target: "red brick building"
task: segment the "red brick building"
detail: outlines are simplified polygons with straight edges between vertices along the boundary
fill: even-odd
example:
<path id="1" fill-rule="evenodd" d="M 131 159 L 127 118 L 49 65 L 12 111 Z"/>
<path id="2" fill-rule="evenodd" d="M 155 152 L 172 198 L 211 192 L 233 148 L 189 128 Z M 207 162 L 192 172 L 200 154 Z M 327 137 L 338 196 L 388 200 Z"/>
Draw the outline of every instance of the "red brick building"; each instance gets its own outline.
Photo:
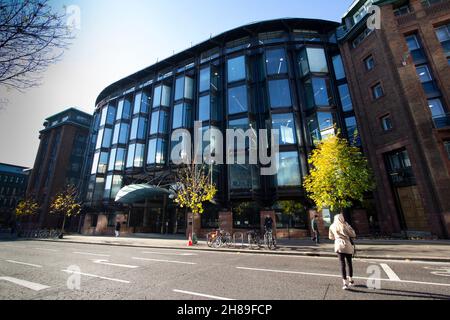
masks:
<path id="1" fill-rule="evenodd" d="M 60 225 L 59 217 L 50 216 L 48 213 L 50 204 L 53 197 L 59 192 L 63 190 L 66 185 L 73 185 L 79 187 L 82 181 L 82 172 L 92 116 L 73 108 L 71 108 L 46 119 L 44 126 L 45 127 L 40 133 L 40 144 L 34 166 L 30 176 L 27 191 L 27 195 L 35 198 L 41 206 L 39 216 L 33 222 L 33 226 L 38 226 L 42 228 L 54 228 Z"/>
<path id="2" fill-rule="evenodd" d="M 381 231 L 387 234 L 399 233 L 430 234 L 441 237 L 448 237 L 450 232 L 450 114 L 450 0 L 374 1 L 356 1 L 344 16 L 344 26 L 339 30 L 341 51 L 364 149 L 374 170 L 377 184 L 375 199 Z M 368 7 L 373 3 L 381 8 L 380 13 L 376 18 L 381 22 L 381 28 L 373 30 L 368 26 Z"/>

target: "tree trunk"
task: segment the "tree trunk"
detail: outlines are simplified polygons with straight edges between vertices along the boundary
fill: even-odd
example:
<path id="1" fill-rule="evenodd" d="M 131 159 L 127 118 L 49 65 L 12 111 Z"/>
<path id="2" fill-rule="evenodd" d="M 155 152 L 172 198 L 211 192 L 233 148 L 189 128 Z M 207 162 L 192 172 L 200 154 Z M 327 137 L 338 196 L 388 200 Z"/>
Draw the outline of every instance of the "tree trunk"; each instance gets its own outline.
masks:
<path id="1" fill-rule="evenodd" d="M 62 226 L 61 233 L 64 234 L 64 231 L 66 219 L 66 215 L 64 215 L 63 223 Z"/>

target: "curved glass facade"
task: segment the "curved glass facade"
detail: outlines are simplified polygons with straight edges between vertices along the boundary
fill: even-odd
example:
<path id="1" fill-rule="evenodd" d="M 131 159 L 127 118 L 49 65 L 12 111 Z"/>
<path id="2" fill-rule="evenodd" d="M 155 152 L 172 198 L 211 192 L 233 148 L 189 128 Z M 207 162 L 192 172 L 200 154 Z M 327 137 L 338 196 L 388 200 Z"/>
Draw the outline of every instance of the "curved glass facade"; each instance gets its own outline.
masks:
<path id="1" fill-rule="evenodd" d="M 355 131 L 353 114 L 351 119 L 344 118 L 353 108 L 337 46 L 332 39 L 337 25 L 331 22 L 299 19 L 287 19 L 283 21 L 264 22 L 230 31 L 168 59 L 165 63 L 159 63 L 106 89 L 99 98 L 96 113 L 101 119 L 92 131 L 97 135 L 87 201 L 93 207 L 107 203 L 114 208 L 113 200 L 123 184 L 150 182 L 154 184 L 170 184 L 176 167 L 170 157 L 172 150 L 180 141 L 171 141 L 171 133 L 178 128 L 190 131 L 193 137 L 194 121 L 202 121 L 202 131 L 215 127 L 225 134 L 225 130 L 237 128 L 245 130 L 276 129 L 280 132 L 279 170 L 276 176 L 260 176 L 260 165 L 213 165 L 214 179 L 219 189 L 218 202 L 224 208 L 231 208 L 236 201 L 256 201 L 263 207 L 273 206 L 278 199 L 295 200 L 304 199 L 302 180 L 307 171 L 307 155 L 321 139 L 335 132 L 335 127 L 341 127 L 343 132 L 347 132 L 345 125 L 353 126 L 348 130 Z M 244 150 L 235 150 L 236 155 Z"/>

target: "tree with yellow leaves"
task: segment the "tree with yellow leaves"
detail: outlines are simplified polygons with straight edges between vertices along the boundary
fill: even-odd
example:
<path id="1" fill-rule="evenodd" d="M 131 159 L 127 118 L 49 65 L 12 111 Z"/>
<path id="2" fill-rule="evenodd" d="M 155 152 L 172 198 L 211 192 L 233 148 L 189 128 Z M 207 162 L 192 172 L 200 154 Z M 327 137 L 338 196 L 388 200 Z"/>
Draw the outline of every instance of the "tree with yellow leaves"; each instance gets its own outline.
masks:
<path id="1" fill-rule="evenodd" d="M 208 201 L 212 201 L 217 192 L 216 186 L 213 183 L 211 177 L 212 172 L 208 171 L 205 166 L 192 164 L 180 169 L 177 175 L 177 181 L 176 195 L 174 201 L 179 207 L 191 210 L 194 220 L 194 217 L 204 212 L 203 204 Z M 192 222 L 192 239 L 195 239 L 194 224 Z"/>
<path id="2" fill-rule="evenodd" d="M 342 212 L 343 209 L 352 207 L 355 201 L 362 201 L 366 192 L 373 190 L 374 186 L 372 173 L 368 166 L 367 160 L 358 148 L 350 145 L 347 140 L 338 136 L 331 136 L 319 144 L 310 157 L 309 162 L 311 166 L 310 174 L 304 179 L 304 187 L 312 200 L 313 200 L 320 211 L 324 208 L 328 208 L 335 212 L 338 211 Z"/>
<path id="3" fill-rule="evenodd" d="M 77 200 L 78 196 L 78 192 L 75 186 L 71 186 L 69 185 L 62 191 L 57 194 L 54 198 L 50 206 L 50 213 L 55 214 L 63 214 L 64 218 L 61 230 L 63 234 L 67 216 L 68 217 L 76 216 L 81 213 L 81 204 Z"/>
<path id="4" fill-rule="evenodd" d="M 33 198 L 29 197 L 19 202 L 16 207 L 15 210 L 16 217 L 21 217 L 36 215 L 39 209 L 39 205 Z"/>

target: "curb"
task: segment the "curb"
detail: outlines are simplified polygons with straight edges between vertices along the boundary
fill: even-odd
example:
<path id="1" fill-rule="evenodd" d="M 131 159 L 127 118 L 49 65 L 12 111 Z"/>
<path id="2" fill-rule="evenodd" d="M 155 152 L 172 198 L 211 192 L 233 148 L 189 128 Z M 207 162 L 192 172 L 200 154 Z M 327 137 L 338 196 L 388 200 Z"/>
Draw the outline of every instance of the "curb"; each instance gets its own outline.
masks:
<path id="1" fill-rule="evenodd" d="M 61 243 L 85 244 L 90 245 L 112 246 L 121 247 L 131 247 L 138 248 L 157 249 L 180 250 L 188 251 L 215 252 L 245 254 L 267 255 L 290 256 L 295 256 L 327 258 L 336 258 L 336 253 L 320 252 L 296 252 L 274 251 L 244 250 L 224 248 L 219 249 L 196 247 L 186 247 L 166 246 L 144 245 L 123 244 L 113 243 L 101 243 L 82 241 L 68 240 L 38 239 L 31 239 L 29 240 L 37 241 Z M 356 255 L 355 259 L 360 260 L 362 259 L 367 260 L 389 260 L 415 262 L 427 262 L 450 263 L 450 258 L 435 257 L 387 256 Z"/>

